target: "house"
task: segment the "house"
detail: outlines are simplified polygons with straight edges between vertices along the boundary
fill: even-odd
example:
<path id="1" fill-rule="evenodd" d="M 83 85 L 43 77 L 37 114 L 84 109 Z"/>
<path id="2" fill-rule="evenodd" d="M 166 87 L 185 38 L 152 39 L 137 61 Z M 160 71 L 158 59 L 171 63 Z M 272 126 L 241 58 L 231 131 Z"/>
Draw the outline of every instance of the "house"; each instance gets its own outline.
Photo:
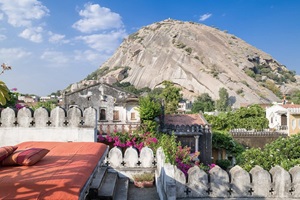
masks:
<path id="1" fill-rule="evenodd" d="M 191 112 L 192 106 L 192 102 L 188 100 L 181 100 L 178 104 L 177 114 L 178 113 L 183 114 L 187 112 Z"/>
<path id="2" fill-rule="evenodd" d="M 212 156 L 212 135 L 210 126 L 205 119 L 201 114 L 167 114 L 162 116 L 161 123 L 161 131 L 170 134 L 174 133 L 179 141 L 180 141 L 182 146 L 187 146 L 191 148 L 192 153 L 200 151 L 200 161 L 206 164 L 210 164 Z"/>
<path id="3" fill-rule="evenodd" d="M 137 109 L 138 105 L 138 97 L 132 94 L 115 87 L 106 83 L 102 82 L 97 82 L 97 83 L 89 85 L 71 92 L 68 92 L 63 95 L 64 106 L 66 109 L 72 107 L 78 107 L 83 110 L 89 107 L 94 107 L 97 111 L 97 120 L 99 128 L 100 133 L 109 133 L 113 131 L 128 131 L 130 132 L 135 129 L 140 125 L 140 118 L 139 113 Z"/>
<path id="4" fill-rule="evenodd" d="M 274 105 L 266 108 L 266 117 L 269 121 L 269 128 L 278 131 L 284 132 L 290 135 L 296 134 L 300 132 L 300 105 L 298 104 L 276 104 Z"/>

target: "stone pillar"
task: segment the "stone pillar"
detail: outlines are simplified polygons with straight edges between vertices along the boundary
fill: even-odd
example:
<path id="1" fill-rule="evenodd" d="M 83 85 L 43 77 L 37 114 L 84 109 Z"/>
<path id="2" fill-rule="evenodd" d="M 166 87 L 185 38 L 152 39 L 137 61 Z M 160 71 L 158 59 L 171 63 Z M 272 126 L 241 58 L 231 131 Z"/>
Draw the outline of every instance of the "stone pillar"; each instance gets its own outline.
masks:
<path id="1" fill-rule="evenodd" d="M 199 150 L 199 136 L 197 135 L 193 137 L 195 138 L 195 152 L 198 152 Z"/>

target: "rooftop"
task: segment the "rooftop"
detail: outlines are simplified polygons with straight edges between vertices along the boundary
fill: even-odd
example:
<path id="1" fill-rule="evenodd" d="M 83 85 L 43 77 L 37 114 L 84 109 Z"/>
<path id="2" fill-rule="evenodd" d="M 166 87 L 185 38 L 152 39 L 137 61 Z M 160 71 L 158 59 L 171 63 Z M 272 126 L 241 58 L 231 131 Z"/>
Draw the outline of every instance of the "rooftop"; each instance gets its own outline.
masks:
<path id="1" fill-rule="evenodd" d="M 201 114 L 166 114 L 165 117 L 164 122 L 165 120 L 165 124 L 180 125 L 195 125 L 195 124 L 199 125 L 203 125 L 207 124 L 206 120 L 204 118 Z"/>

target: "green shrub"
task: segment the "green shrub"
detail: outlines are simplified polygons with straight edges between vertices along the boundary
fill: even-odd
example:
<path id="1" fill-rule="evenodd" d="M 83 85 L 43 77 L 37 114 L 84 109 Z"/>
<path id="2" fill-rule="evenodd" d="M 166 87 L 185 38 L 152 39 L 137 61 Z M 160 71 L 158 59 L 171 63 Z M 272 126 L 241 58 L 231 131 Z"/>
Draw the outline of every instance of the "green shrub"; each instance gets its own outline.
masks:
<path id="1" fill-rule="evenodd" d="M 222 160 L 217 160 L 216 163 L 218 166 L 225 170 L 228 170 L 231 165 L 231 161 L 227 159 L 220 159 Z"/>
<path id="2" fill-rule="evenodd" d="M 239 89 L 235 92 L 238 94 L 242 94 L 244 92 L 242 88 Z"/>
<path id="3" fill-rule="evenodd" d="M 189 47 L 185 49 L 186 53 L 187 51 L 189 56 L 192 52 L 192 48 Z"/>

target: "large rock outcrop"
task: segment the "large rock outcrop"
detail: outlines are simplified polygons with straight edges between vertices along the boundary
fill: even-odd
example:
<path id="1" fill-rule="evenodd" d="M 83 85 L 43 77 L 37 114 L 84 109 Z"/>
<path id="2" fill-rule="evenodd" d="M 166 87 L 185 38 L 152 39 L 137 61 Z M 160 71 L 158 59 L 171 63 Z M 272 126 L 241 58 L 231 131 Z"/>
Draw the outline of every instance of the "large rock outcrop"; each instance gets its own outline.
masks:
<path id="1" fill-rule="evenodd" d="M 115 77 L 116 81 L 122 79 L 123 82 L 130 82 L 138 88 L 148 87 L 152 89 L 156 87 L 160 87 L 164 80 L 170 80 L 182 88 L 184 97 L 191 100 L 202 93 L 208 93 L 214 100 L 219 97 L 219 89 L 223 87 L 227 89 L 233 104 L 237 107 L 242 104 L 261 103 L 268 103 L 281 100 L 272 91 L 262 86 L 262 82 L 250 77 L 246 72 L 258 66 L 262 66 L 266 67 L 275 73 L 278 71 L 288 71 L 284 65 L 282 65 L 269 55 L 233 35 L 215 28 L 204 25 L 191 22 L 185 22 L 168 19 L 142 28 L 138 31 L 126 38 L 111 58 L 106 61 L 100 68 L 108 68 L 107 73 L 102 78 Z M 124 70 L 119 69 L 129 69 L 124 76 Z M 261 79 L 269 79 L 262 75 Z"/>

